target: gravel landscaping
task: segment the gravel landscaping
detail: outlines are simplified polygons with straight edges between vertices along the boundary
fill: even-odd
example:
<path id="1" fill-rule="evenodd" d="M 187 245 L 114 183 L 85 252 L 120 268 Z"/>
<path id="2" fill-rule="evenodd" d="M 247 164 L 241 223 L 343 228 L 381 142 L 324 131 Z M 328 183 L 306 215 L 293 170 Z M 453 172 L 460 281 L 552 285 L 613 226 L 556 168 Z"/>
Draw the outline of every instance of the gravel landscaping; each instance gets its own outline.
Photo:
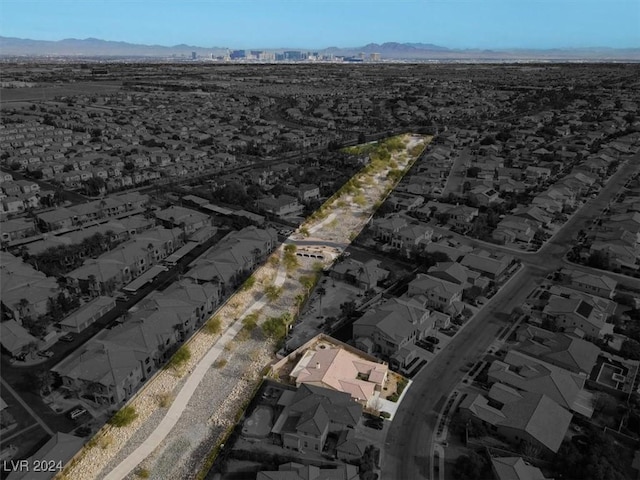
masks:
<path id="1" fill-rule="evenodd" d="M 241 406 L 246 404 L 259 381 L 262 370 L 273 360 L 274 344 L 264 338 L 259 326 L 267 318 L 285 313 L 296 314 L 295 296 L 308 293 L 300 283 L 299 277 L 313 275 L 316 259 L 298 257 L 299 266 L 285 276 L 283 267 L 278 267 L 279 262 L 268 262 L 254 273 L 256 282 L 249 290 L 237 292 L 216 314 L 221 320 L 222 332 L 214 336 L 199 331 L 188 343 L 191 357 L 181 371 L 162 370 L 129 402 L 139 415 L 129 426 L 117 428 L 106 425 L 72 465 L 68 466 L 62 477 L 70 479 L 105 478 L 147 440 L 164 418 L 168 407 L 160 407 L 160 397 L 169 393 L 177 395 L 198 363 L 220 339 L 228 328 L 239 322 L 243 314 L 260 307 L 258 325 L 247 340 L 234 339 L 221 355 L 227 362 L 222 368 L 210 367 L 188 401 L 176 424 L 156 449 L 146 458 L 133 459 L 140 464 L 125 477 L 135 480 L 137 469 L 144 469 L 150 473 L 150 478 L 193 478 L 201 468 L 208 452 L 222 438 L 222 434 L 233 424 Z M 352 203 L 353 195 L 335 200 L 329 207 L 335 215 L 319 229 L 314 229 L 312 239 L 348 243 L 366 224 L 374 210 L 374 205 L 387 191 L 392 182 L 387 177 L 388 169 L 368 179 L 363 178 L 361 191 L 365 198 L 367 209 Z M 274 283 L 283 287 L 280 296 L 272 301 L 265 301 L 264 287 Z M 424 137 L 405 136 L 407 150 L 421 142 L 428 142 Z M 405 169 L 409 162 L 408 158 L 395 155 L 399 169 Z M 254 306 L 257 297 L 265 304 Z M 281 248 L 273 255 L 282 258 Z M 307 226 L 312 228 L 319 220 Z"/>

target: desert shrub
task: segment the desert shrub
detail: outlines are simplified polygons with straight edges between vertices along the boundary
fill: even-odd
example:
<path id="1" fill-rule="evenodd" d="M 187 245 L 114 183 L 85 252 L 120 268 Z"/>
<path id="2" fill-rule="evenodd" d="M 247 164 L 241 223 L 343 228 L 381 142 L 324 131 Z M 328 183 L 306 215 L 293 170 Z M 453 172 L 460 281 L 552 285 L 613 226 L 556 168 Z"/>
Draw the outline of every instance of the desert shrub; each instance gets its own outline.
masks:
<path id="1" fill-rule="evenodd" d="M 129 405 L 124 407 L 120 410 L 114 414 L 108 422 L 112 426 L 120 428 L 120 427 L 124 427 L 130 424 L 137 418 L 138 414 L 133 406 Z"/>

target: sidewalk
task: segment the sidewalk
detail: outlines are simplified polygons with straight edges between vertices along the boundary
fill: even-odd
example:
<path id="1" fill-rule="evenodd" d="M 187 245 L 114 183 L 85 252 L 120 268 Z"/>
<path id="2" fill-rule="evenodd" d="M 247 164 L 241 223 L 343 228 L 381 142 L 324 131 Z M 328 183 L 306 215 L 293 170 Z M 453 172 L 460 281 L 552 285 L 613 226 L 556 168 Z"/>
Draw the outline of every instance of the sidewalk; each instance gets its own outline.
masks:
<path id="1" fill-rule="evenodd" d="M 224 351 L 224 346 L 234 338 L 243 327 L 242 320 L 247 316 L 263 308 L 268 302 L 267 296 L 264 295 L 245 310 L 242 314 L 222 335 L 200 361 L 189 376 L 160 423 L 141 445 L 106 476 L 104 480 L 119 480 L 126 477 L 130 473 L 156 449 L 169 434 L 180 418 L 194 392 L 209 369 Z M 286 278 L 286 272 L 281 264 L 273 284 L 278 287 L 283 285 Z"/>

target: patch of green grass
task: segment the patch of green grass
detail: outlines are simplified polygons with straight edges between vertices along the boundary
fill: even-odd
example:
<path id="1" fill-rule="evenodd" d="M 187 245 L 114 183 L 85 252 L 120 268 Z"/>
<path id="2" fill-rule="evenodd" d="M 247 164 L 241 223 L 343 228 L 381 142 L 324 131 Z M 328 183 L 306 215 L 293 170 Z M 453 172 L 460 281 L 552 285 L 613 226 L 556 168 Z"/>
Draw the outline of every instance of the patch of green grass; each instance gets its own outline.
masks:
<path id="1" fill-rule="evenodd" d="M 167 364 L 167 368 L 171 368 L 177 370 L 184 366 L 191 358 L 191 353 L 189 347 L 186 345 L 184 345 L 179 348 L 171 358 Z"/>
<path id="2" fill-rule="evenodd" d="M 139 468 L 135 471 L 135 475 L 139 478 L 146 479 L 150 477 L 150 472 L 148 469 L 144 468 Z"/>
<path id="3" fill-rule="evenodd" d="M 255 284 L 256 280 L 254 276 L 253 275 L 249 277 L 248 277 L 242 285 L 241 288 L 242 291 L 246 291 L 252 288 Z"/>
<path id="4" fill-rule="evenodd" d="M 219 358 L 214 362 L 213 367 L 216 369 L 221 369 L 225 367 L 227 363 L 227 361 L 228 360 Z"/>
<path id="5" fill-rule="evenodd" d="M 220 317 L 216 315 L 207 321 L 203 329 L 207 334 L 212 335 L 216 335 L 220 333 L 222 328 L 222 323 Z"/>
<path id="6" fill-rule="evenodd" d="M 281 295 L 283 290 L 282 287 L 278 287 L 274 285 L 269 285 L 265 287 L 264 292 L 268 299 L 272 302 L 278 299 Z"/>
<path id="7" fill-rule="evenodd" d="M 249 339 L 252 333 L 256 327 L 259 317 L 259 312 L 254 312 L 244 317 L 242 320 L 243 327 L 238 333 L 236 337 L 237 341 L 245 341 Z"/>
<path id="8" fill-rule="evenodd" d="M 262 325 L 262 330 L 266 337 L 274 339 L 279 340 L 283 339 L 286 335 L 287 331 L 287 326 L 281 317 L 269 317 Z"/>
<path id="9" fill-rule="evenodd" d="M 170 392 L 166 392 L 158 395 L 158 403 L 161 408 L 168 408 L 171 404 L 173 401 L 173 396 Z"/>
<path id="10" fill-rule="evenodd" d="M 120 428 L 120 427 L 124 427 L 130 424 L 138 417 L 138 413 L 136 412 L 135 407 L 129 405 L 124 407 L 120 410 L 114 414 L 108 422 L 112 426 Z"/>

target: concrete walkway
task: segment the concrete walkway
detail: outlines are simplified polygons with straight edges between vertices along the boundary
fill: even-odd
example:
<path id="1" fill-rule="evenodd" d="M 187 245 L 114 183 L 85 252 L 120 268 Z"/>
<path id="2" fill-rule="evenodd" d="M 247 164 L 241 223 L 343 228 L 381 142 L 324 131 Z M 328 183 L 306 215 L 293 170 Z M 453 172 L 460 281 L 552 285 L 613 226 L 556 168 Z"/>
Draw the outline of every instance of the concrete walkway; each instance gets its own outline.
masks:
<path id="1" fill-rule="evenodd" d="M 126 458 L 106 476 L 104 480 L 120 480 L 124 478 L 130 473 L 156 449 L 169 434 L 178 421 L 195 391 L 207 372 L 222 353 L 225 345 L 233 339 L 243 327 L 242 320 L 247 316 L 263 308 L 269 301 L 266 295 L 264 295 L 245 310 L 241 316 L 231 325 L 227 329 L 199 362 L 188 377 L 163 418 L 153 432 Z M 281 264 L 273 284 L 278 287 L 282 286 L 286 279 L 286 272 Z"/>
<path id="2" fill-rule="evenodd" d="M 309 233 L 314 233 L 318 231 L 324 227 L 327 224 L 331 222 L 336 218 L 336 213 L 332 213 L 327 216 L 327 217 L 317 224 L 309 228 L 308 229 Z"/>
<path id="3" fill-rule="evenodd" d="M 241 316 L 228 328 L 198 363 L 188 377 L 163 418 L 153 432 L 126 458 L 108 474 L 103 479 L 108 480 L 121 480 L 131 473 L 135 468 L 158 448 L 162 442 L 169 434 L 178 421 L 195 391 L 207 372 L 223 351 L 225 345 L 235 337 L 242 328 L 242 319 L 259 310 L 269 303 L 268 296 L 264 295 L 245 310 Z M 320 222 L 308 228 L 310 234 L 320 231 L 323 227 L 336 219 L 337 215 L 333 212 Z M 287 276 L 286 271 L 281 262 L 273 285 L 279 287 L 284 284 Z M 407 147 L 408 149 L 417 144 L 419 139 L 413 138 Z M 285 243 L 292 243 L 296 241 L 295 234 Z M 280 248 L 281 259 L 284 247 L 284 243 Z M 323 240 L 317 240 L 321 247 Z"/>

